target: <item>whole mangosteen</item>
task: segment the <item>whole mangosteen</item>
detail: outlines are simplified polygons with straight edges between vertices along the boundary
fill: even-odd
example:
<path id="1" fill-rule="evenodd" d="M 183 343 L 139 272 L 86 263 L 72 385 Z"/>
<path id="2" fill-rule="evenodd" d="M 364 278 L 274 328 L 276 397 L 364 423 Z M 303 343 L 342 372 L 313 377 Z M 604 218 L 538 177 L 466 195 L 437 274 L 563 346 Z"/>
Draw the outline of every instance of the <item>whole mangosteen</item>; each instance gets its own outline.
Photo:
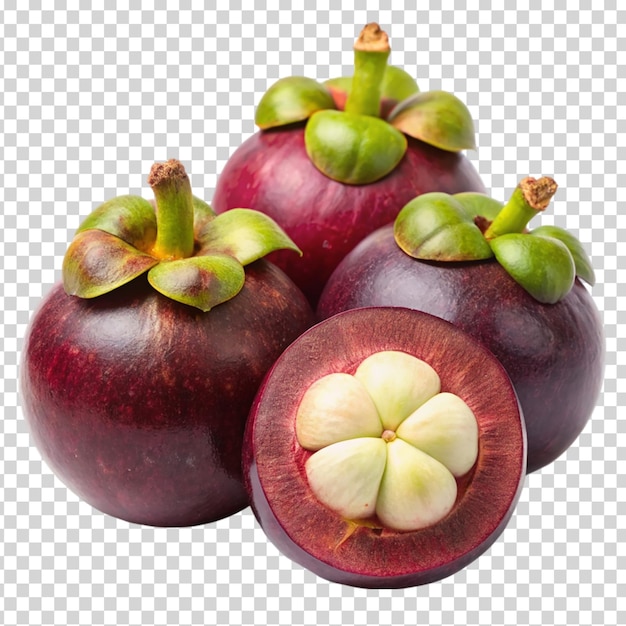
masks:
<path id="1" fill-rule="evenodd" d="M 343 312 L 316 325 L 291 344 L 273 366 L 258 393 L 247 424 L 244 446 L 244 474 L 254 513 L 270 540 L 287 556 L 322 577 L 338 583 L 370 588 L 399 588 L 429 583 L 453 574 L 477 558 L 500 536 L 513 512 L 523 484 L 526 462 L 525 428 L 517 398 L 505 369 L 485 347 L 449 322 L 411 309 L 376 307 Z"/>
<path id="2" fill-rule="evenodd" d="M 358 245 L 340 264 L 328 282 L 319 303 L 318 312 L 321 319 L 347 309 L 368 306 L 394 306 L 414 308 L 448 320 L 474 336 L 497 356 L 511 377 L 522 406 L 528 435 L 528 472 L 532 472 L 551 463 L 565 451 L 579 435 L 594 410 L 603 380 L 605 347 L 602 319 L 592 297 L 580 280 L 593 284 L 595 277 L 589 258 L 579 241 L 567 231 L 550 224 L 527 230 L 528 220 L 546 208 L 557 187 L 551 178 L 523 179 L 506 204 L 480 194 L 425 194 L 406 204 L 393 224 L 378 230 Z"/>
<path id="3" fill-rule="evenodd" d="M 155 205 L 138 196 L 122 196 L 105 202 L 84 220 L 66 254 L 63 265 L 63 282 L 54 286 L 30 321 L 21 364 L 21 396 L 24 412 L 33 440 L 47 464 L 68 487 L 98 510 L 127 521 L 158 526 L 186 526 L 210 522 L 231 515 L 248 505 L 241 474 L 241 450 L 246 416 L 263 376 L 286 346 L 313 323 L 313 315 L 305 296 L 281 270 L 259 257 L 279 247 L 298 249 L 266 215 L 243 209 L 217 218 L 207 203 L 193 197 L 188 178 L 179 161 L 154 164 L 148 181 L 155 193 Z"/>
<path id="4" fill-rule="evenodd" d="M 474 128 L 470 113 L 462 102 L 452 94 L 441 91 L 420 92 L 413 78 L 400 68 L 387 65 L 390 49 L 387 36 L 376 23 L 365 26 L 356 43 L 354 76 L 328 80 L 324 85 L 310 78 L 295 76 L 282 78 L 272 85 L 260 101 L 254 120 L 261 130 L 245 141 L 230 157 L 218 179 L 212 205 L 218 214 L 237 207 L 250 207 L 273 217 L 304 253 L 299 263 L 280 251 L 268 257 L 285 271 L 315 305 L 326 281 L 340 260 L 366 235 L 395 219 L 400 209 L 413 197 L 432 190 L 453 193 L 465 191 L 484 191 L 483 184 L 471 163 L 460 151 L 474 148 Z"/>

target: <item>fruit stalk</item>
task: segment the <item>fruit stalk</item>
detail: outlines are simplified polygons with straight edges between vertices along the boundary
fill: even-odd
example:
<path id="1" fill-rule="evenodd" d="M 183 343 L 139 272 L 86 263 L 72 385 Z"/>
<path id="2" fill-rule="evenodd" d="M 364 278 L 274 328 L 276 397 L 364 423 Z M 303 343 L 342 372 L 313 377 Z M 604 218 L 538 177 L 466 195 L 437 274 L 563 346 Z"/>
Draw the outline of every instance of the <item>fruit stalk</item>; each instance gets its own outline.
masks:
<path id="1" fill-rule="evenodd" d="M 484 236 L 489 240 L 505 234 L 516 233 L 522 233 L 526 228 L 530 220 L 538 213 L 545 209 L 556 192 L 557 188 L 556 182 L 547 176 L 537 179 L 529 177 L 522 179 L 508 201 L 485 231 Z"/>
<path id="2" fill-rule="evenodd" d="M 155 163 L 152 167 L 148 179 L 148 183 L 154 192 L 156 203 L 157 234 L 152 254 L 156 257 L 163 260 L 169 260 L 185 258 L 192 256 L 194 249 L 194 240 L 193 223 L 194 219 L 193 200 L 190 182 L 183 166 L 178 160 L 171 159 L 164 163 Z"/>
<path id="3" fill-rule="evenodd" d="M 387 61 L 390 53 L 390 48 L 387 34 L 375 23 L 370 23 L 363 28 L 354 46 L 355 59 L 354 64 L 354 72 L 351 89 L 345 105 L 345 111 L 349 113 L 380 117 L 380 104 L 382 93 L 382 84 L 387 65 Z"/>

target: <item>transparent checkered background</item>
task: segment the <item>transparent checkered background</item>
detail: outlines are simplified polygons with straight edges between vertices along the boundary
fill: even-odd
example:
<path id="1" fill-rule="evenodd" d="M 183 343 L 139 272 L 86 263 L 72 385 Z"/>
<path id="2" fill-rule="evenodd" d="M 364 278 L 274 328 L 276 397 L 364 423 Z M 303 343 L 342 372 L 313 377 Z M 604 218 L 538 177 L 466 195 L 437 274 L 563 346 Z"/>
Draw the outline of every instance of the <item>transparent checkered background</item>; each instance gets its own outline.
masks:
<path id="1" fill-rule="evenodd" d="M 626 423 L 616 407 L 626 405 L 626 394 L 617 382 L 626 375 L 626 261 L 618 254 L 617 243 L 626 241 L 626 216 L 617 196 L 626 193 L 626 47 L 617 30 L 626 28 L 626 12 L 617 10 L 618 0 L 556 0 L 419 2 L 421 9 L 391 10 L 391 2 L 342 1 L 296 2 L 266 1 L 203 3 L 138 0 L 117 1 L 118 10 L 82 9 L 92 3 L 4 0 L 0 30 L 1 215 L 0 312 L 2 319 L 2 396 L 4 407 L 0 445 L 1 483 L 0 612 L 2 624 L 62 625 L 303 624 L 464 624 L 558 625 L 626 623 Z M 187 529 L 152 529 L 115 520 L 82 503 L 53 476 L 31 444 L 20 408 L 17 383 L 20 352 L 28 319 L 44 293 L 60 276 L 62 254 L 79 221 L 100 201 L 125 192 L 150 196 L 145 178 L 153 161 L 177 157 L 188 167 L 195 192 L 210 200 L 221 168 L 234 149 L 255 131 L 252 115 L 263 91 L 279 77 L 298 73 L 322 80 L 351 70 L 352 44 L 363 24 L 377 20 L 391 36 L 392 62 L 415 74 L 423 90 L 445 89 L 465 100 L 476 121 L 479 150 L 469 155 L 493 195 L 504 200 L 522 175 L 554 175 L 561 188 L 544 223 L 554 222 L 576 232 L 593 258 L 599 283 L 591 291 L 605 318 L 607 342 L 606 382 L 595 413 L 577 443 L 554 465 L 528 477 L 516 514 L 497 544 L 464 571 L 430 586 L 393 591 L 364 590 L 328 583 L 286 560 L 265 538 L 249 510 L 215 524 Z"/>

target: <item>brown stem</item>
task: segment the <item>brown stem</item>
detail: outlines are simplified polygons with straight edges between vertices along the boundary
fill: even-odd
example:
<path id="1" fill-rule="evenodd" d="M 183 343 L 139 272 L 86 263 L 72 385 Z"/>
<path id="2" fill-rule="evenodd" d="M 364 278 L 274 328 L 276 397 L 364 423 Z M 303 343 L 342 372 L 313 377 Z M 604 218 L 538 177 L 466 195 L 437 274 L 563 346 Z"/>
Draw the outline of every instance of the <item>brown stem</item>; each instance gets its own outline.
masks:
<path id="1" fill-rule="evenodd" d="M 537 180 L 531 177 L 527 177 L 520 181 L 519 186 L 529 206 L 538 211 L 543 211 L 548 206 L 551 199 L 557 191 L 557 183 L 551 178 L 547 177 L 543 177 Z"/>
<path id="2" fill-rule="evenodd" d="M 377 23 L 368 23 L 362 30 L 354 45 L 354 51 L 373 52 L 384 52 L 389 53 L 390 51 L 388 36 L 380 27 Z"/>

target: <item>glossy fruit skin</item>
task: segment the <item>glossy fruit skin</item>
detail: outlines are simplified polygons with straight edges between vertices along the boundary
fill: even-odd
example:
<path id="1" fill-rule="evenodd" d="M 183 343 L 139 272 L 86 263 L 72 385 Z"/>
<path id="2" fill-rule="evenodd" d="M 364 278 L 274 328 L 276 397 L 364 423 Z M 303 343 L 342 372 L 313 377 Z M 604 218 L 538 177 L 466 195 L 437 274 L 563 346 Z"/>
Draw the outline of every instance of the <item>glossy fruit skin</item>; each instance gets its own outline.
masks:
<path id="1" fill-rule="evenodd" d="M 401 208 L 415 196 L 431 191 L 454 193 L 465 191 L 485 192 L 482 182 L 470 161 L 460 153 L 447 152 L 408 137 L 408 150 L 396 169 L 379 181 L 366 185 L 347 185 L 330 179 L 317 170 L 307 155 L 304 142 L 304 125 L 297 124 L 282 128 L 258 132 L 246 140 L 231 156 L 218 179 L 211 207 L 219 214 L 232 208 L 247 207 L 271 215 L 303 251 L 303 257 L 298 260 L 283 252 L 272 253 L 268 258 L 284 270 L 302 290 L 314 307 L 326 281 L 339 262 L 357 243 L 374 230 L 394 220 Z"/>
<path id="2" fill-rule="evenodd" d="M 401 588 L 431 583 L 452 575 L 479 557 L 497 540 L 511 518 L 524 483 L 526 459 L 525 428 L 518 401 L 505 370 L 489 351 L 455 326 L 432 316 L 404 308 L 376 307 L 343 312 L 312 327 L 289 346 L 273 366 L 259 390 L 247 421 L 243 452 L 244 475 L 253 512 L 268 537 L 283 554 L 323 578 L 337 583 L 367 588 Z M 478 461 L 469 474 L 459 480 L 459 495 L 451 513 L 438 523 L 417 531 L 403 532 L 352 524 L 315 499 L 308 484 L 304 465 L 308 453 L 298 446 L 295 430 L 295 415 L 302 396 L 312 383 L 327 374 L 339 371 L 352 374 L 363 359 L 380 350 L 401 350 L 428 362 L 441 377 L 442 389 L 460 395 L 476 414 L 480 433 Z M 464 356 L 471 365 L 469 370 L 456 360 Z"/>
<path id="3" fill-rule="evenodd" d="M 67 295 L 58 283 L 46 297 L 30 323 L 21 368 L 21 395 L 25 417 L 34 441 L 47 464 L 67 486 L 96 509 L 123 520 L 156 526 L 189 526 L 219 520 L 248 506 L 241 473 L 241 446 L 247 413 L 263 376 L 284 348 L 314 321 L 306 299 L 281 270 L 261 259 L 246 268 L 246 282 L 239 295 L 205 313 L 159 295 L 143 276 L 110 293 L 88 301 Z"/>
<path id="4" fill-rule="evenodd" d="M 566 297 L 555 304 L 540 304 L 512 279 L 498 263 L 492 260 L 462 263 L 428 262 L 416 260 L 401 251 L 394 241 L 392 226 L 378 230 L 361 243 L 339 266 L 329 281 L 319 302 L 317 313 L 323 319 L 343 310 L 367 306 L 392 306 L 407 307 L 433 314 L 457 325 L 489 348 L 503 364 L 515 386 L 525 417 L 528 439 L 528 472 L 533 472 L 553 462 L 574 442 L 585 426 L 594 409 L 603 382 L 605 345 L 601 316 L 589 292 L 578 279 Z"/>

